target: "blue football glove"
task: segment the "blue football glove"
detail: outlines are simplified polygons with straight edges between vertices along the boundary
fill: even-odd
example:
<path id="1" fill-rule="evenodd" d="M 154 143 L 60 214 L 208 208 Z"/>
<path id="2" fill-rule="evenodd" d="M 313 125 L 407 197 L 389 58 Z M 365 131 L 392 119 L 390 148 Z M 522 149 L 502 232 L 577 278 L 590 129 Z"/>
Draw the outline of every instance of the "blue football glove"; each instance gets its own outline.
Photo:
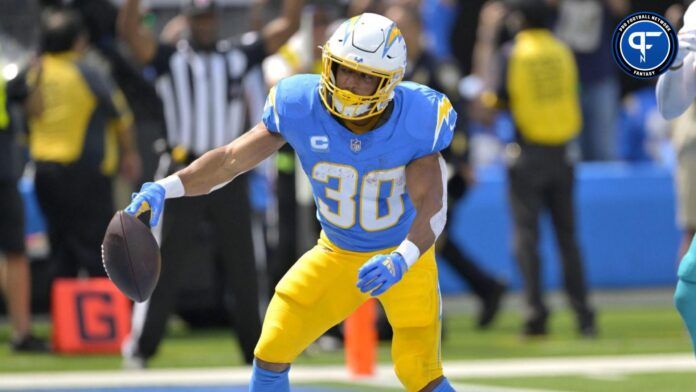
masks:
<path id="1" fill-rule="evenodd" d="M 137 216 L 149 209 L 151 210 L 150 225 L 152 227 L 156 226 L 159 220 L 163 208 L 165 197 L 165 188 L 159 184 L 150 182 L 146 182 L 141 187 L 140 192 L 132 194 L 132 202 L 123 210 L 128 214 L 135 216 Z"/>
<path id="2" fill-rule="evenodd" d="M 363 293 L 370 292 L 370 296 L 378 296 L 385 292 L 395 284 L 401 280 L 408 267 L 403 257 L 400 253 L 393 252 L 388 255 L 378 255 L 374 256 L 370 259 L 359 269 L 357 286 Z"/>

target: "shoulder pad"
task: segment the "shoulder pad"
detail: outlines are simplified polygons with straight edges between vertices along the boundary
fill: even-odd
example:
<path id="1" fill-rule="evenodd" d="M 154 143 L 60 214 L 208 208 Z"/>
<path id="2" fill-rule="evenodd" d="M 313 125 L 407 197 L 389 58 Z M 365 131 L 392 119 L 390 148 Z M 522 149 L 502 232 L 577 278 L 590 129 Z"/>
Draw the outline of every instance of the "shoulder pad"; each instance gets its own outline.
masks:
<path id="1" fill-rule="evenodd" d="M 319 75 L 295 75 L 283 79 L 275 86 L 274 100 L 273 104 L 278 114 L 281 118 L 298 119 L 306 117 L 312 112 L 314 105 L 321 104 L 316 90 L 319 82 Z"/>
<path id="2" fill-rule="evenodd" d="M 451 140 L 457 116 L 456 112 L 447 96 L 435 90 L 423 85 L 411 82 L 403 82 L 398 87 L 402 95 L 403 103 L 402 112 L 404 116 L 404 125 L 408 132 L 409 136 L 413 138 L 427 150 L 434 152 L 438 151 L 447 146 Z"/>

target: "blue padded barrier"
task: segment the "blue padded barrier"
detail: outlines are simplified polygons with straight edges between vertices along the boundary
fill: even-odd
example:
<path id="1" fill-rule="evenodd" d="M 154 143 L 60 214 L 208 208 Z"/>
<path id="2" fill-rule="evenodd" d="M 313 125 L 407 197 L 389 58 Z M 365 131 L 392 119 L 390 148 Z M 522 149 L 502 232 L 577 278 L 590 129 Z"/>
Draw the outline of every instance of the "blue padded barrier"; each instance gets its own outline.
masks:
<path id="1" fill-rule="evenodd" d="M 675 199 L 672 175 L 668 168 L 651 164 L 585 163 L 578 165 L 576 187 L 576 211 L 578 236 L 590 286 L 597 288 L 648 287 L 672 285 L 676 282 L 676 257 L 680 234 L 675 222 Z M 462 247 L 487 270 L 508 281 L 513 288 L 520 288 L 520 277 L 512 253 L 511 221 L 508 202 L 504 167 L 495 166 L 478 171 L 478 182 L 466 198 L 457 204 L 450 232 L 456 243 Z M 563 286 L 550 219 L 546 216 L 542 219 L 540 253 L 542 258 L 544 283 L 546 288 L 554 289 Z M 465 289 L 465 285 L 446 263 L 439 259 L 441 288 L 444 293 L 455 293 Z"/>

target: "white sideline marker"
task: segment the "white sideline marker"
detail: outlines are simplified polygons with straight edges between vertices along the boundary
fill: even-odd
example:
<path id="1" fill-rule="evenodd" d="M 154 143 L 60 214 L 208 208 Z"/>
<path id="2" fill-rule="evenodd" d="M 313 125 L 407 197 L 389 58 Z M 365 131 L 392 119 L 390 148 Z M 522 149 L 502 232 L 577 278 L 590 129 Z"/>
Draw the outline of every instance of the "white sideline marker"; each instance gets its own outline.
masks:
<path id="1" fill-rule="evenodd" d="M 625 374 L 653 372 L 679 372 L 696 370 L 696 361 L 692 353 L 676 354 L 541 358 L 528 358 L 485 360 L 446 361 L 444 367 L 446 376 L 453 380 L 461 378 L 492 378 L 538 376 L 561 376 L 576 375 L 592 377 L 618 377 Z M 166 369 L 129 371 L 122 370 L 112 371 L 14 373 L 0 374 L 0 391 L 7 390 L 102 387 L 158 386 L 172 386 L 193 385 L 202 386 L 225 385 L 247 385 L 250 375 L 250 368 L 246 367 L 227 368 Z M 309 366 L 295 365 L 290 373 L 292 382 L 299 383 L 336 382 L 376 386 L 399 386 L 391 365 L 378 365 L 375 378 L 352 379 L 343 366 Z M 463 390 L 486 392 L 533 392 L 528 389 L 521 389 L 459 384 Z"/>

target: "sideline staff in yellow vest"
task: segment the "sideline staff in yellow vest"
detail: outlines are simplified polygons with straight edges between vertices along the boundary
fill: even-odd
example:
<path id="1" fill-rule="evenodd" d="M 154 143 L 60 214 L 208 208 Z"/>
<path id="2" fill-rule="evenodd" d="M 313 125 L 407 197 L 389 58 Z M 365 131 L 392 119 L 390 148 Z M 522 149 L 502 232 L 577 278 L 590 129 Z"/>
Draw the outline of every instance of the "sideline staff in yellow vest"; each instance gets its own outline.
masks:
<path id="1" fill-rule="evenodd" d="M 510 10 L 508 22 L 517 29 L 513 41 L 504 50 L 503 73 L 496 103 L 509 106 L 516 129 L 517 142 L 508 147 L 508 190 L 514 222 L 514 251 L 524 282 L 528 310 L 522 332 L 526 336 L 545 335 L 548 310 L 543 301 L 538 246 L 539 232 L 538 223 L 540 214 L 546 209 L 550 212 L 560 250 L 564 274 L 564 285 L 577 319 L 578 332 L 584 337 L 594 337 L 597 332 L 594 320 L 594 312 L 588 303 L 582 262 L 576 239 L 573 199 L 574 165 L 568 154 L 567 145 L 579 132 L 581 125 L 581 112 L 579 98 L 577 68 L 571 51 L 546 28 L 550 18 L 550 11 L 544 0 L 511 0 L 506 3 Z"/>
<path id="2" fill-rule="evenodd" d="M 87 46 L 87 37 L 79 16 L 71 11 L 57 10 L 43 15 L 41 30 L 41 55 L 39 61 L 26 75 L 26 95 L 25 106 L 29 119 L 29 154 L 36 164 L 36 190 L 39 203 L 47 221 L 52 252 L 51 257 L 55 264 L 57 276 L 75 276 L 82 268 L 91 276 L 105 275 L 100 259 L 101 238 L 113 212 L 112 188 L 111 181 L 121 162 L 121 174 L 133 182 L 139 178 L 139 159 L 133 145 L 131 132 L 132 118 L 122 94 L 112 86 L 110 81 L 81 60 Z M 80 194 L 89 196 L 75 197 Z"/>
<path id="3" fill-rule="evenodd" d="M 575 61 L 572 52 L 547 29 L 526 29 L 517 33 L 508 62 L 507 83 L 508 98 L 514 121 L 522 139 L 529 143 L 551 146 L 563 145 L 575 137 L 581 128 L 581 111 L 579 101 L 579 83 Z"/>
<path id="4" fill-rule="evenodd" d="M 17 146 L 8 111 L 8 103 L 10 95 L 7 91 L 4 78 L 0 75 L 0 237 L 0 281 L 7 283 L 1 287 L 6 301 L 11 330 L 10 349 L 15 352 L 46 352 L 49 348 L 45 340 L 36 336 L 32 332 L 32 325 L 30 303 L 31 289 L 31 274 L 28 260 L 25 253 L 24 222 L 24 208 L 17 184 L 20 171 Z"/>

